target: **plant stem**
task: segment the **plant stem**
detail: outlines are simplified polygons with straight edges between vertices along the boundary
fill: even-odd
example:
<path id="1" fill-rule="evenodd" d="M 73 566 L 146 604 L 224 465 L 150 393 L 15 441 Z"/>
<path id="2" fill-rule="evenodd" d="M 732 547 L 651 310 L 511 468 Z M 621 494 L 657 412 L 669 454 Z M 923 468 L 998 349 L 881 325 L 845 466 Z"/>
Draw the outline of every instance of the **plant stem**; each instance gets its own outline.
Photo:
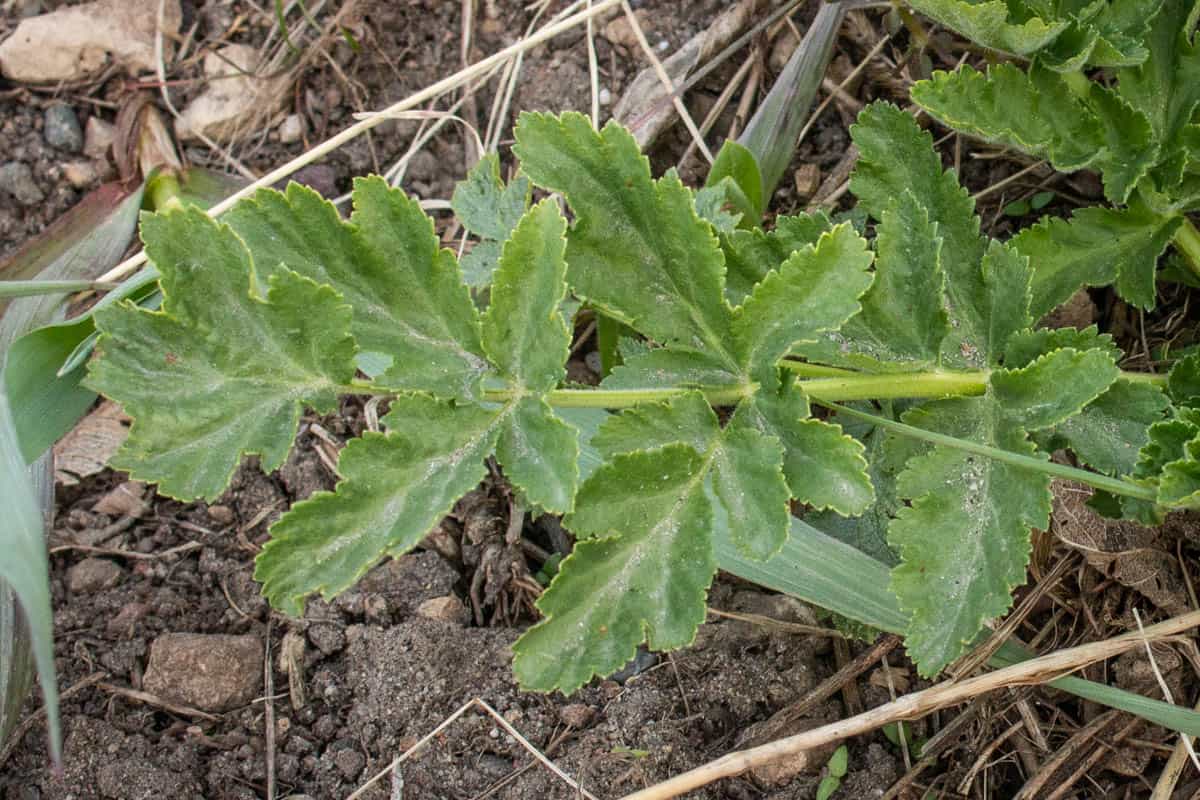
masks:
<path id="1" fill-rule="evenodd" d="M 868 375 L 853 375 L 802 380 L 798 383 L 808 395 L 814 399 L 835 401 L 910 398 L 920 398 L 981 395 L 987 390 L 988 373 L 984 371 L 958 372 L 934 372 Z"/>
<path id="2" fill-rule="evenodd" d="M 644 403 L 666 401 L 690 391 L 701 390 L 710 404 L 714 406 L 726 406 L 735 405 L 744 398 L 753 394 L 759 388 L 753 384 L 748 385 L 691 388 L 677 387 L 608 390 L 604 389 L 560 389 L 549 392 L 545 399 L 551 406 L 567 408 L 589 408 L 618 409 L 627 408 Z M 483 394 L 484 399 L 491 402 L 507 402 L 517 395 L 511 389 L 484 389 Z"/>
<path id="3" fill-rule="evenodd" d="M 1200 277 L 1200 233 L 1195 226 L 1187 217 L 1183 215 L 1183 219 L 1173 238 L 1174 244 L 1183 257 L 1184 261 L 1192 273 Z"/>
<path id="4" fill-rule="evenodd" d="M 885 429 L 930 443 L 980 455 L 1015 466 L 1079 482 L 1110 493 L 1155 502 L 1156 490 L 1118 479 L 981 444 L 948 436 L 822 400 L 815 400 L 818 404 L 844 415 L 866 421 Z"/>

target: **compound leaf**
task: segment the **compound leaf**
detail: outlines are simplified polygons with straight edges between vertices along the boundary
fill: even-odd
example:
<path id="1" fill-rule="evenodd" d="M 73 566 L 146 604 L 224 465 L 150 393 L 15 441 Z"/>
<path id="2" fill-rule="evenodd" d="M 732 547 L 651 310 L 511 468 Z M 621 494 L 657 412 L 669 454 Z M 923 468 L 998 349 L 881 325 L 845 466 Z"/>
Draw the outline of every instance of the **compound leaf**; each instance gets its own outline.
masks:
<path id="1" fill-rule="evenodd" d="M 1133 473 L 1140 450 L 1148 440 L 1148 427 L 1162 420 L 1170 402 L 1161 389 L 1153 384 L 1118 379 L 1107 391 L 1086 407 L 1080 414 L 1065 421 L 1054 429 L 1055 437 L 1072 450 L 1081 461 L 1098 471 L 1114 475 L 1127 475 Z"/>
<path id="2" fill-rule="evenodd" d="M 352 585 L 385 555 L 398 555 L 414 547 L 461 496 L 476 486 L 486 473 L 484 460 L 492 451 L 497 435 L 498 413 L 472 405 L 459 406 L 422 395 L 401 395 L 393 400 L 391 409 L 382 421 L 389 428 L 386 434 L 369 432 L 349 442 L 340 453 L 338 469 L 342 479 L 334 492 L 320 492 L 296 504 L 271 527 L 271 537 L 256 560 L 255 579 L 263 584 L 263 592 L 273 606 L 293 616 L 302 616 L 305 597 L 319 591 L 327 600 Z"/>
<path id="3" fill-rule="evenodd" d="M 738 230 L 720 238 L 726 262 L 726 289 L 730 302 L 740 305 L 755 287 L 770 271 L 775 270 L 795 252 L 817 243 L 821 235 L 832 229 L 833 225 L 825 212 L 819 211 L 810 214 L 776 217 L 774 228 L 769 233 L 757 228 Z"/>
<path id="4" fill-rule="evenodd" d="M 984 313 L 976 304 L 981 302 L 983 291 L 980 264 L 987 246 L 985 239 L 979 235 L 980 220 L 974 213 L 974 202 L 952 171 L 943 172 L 939 156 L 932 146 L 932 136 L 920 128 L 910 115 L 889 103 L 876 103 L 864 110 L 851 130 L 852 137 L 861 152 L 851 183 L 851 190 L 870 214 L 879 221 L 896 200 L 910 190 L 927 210 L 929 221 L 935 224 L 942 239 L 941 264 L 946 276 L 946 300 L 952 328 L 942 345 L 942 352 L 958 364 L 963 361 L 960 352 L 963 343 L 978 349 L 985 336 Z"/>
<path id="5" fill-rule="evenodd" d="M 1010 20 L 1010 4 L 1000 0 L 986 0 L 980 3 L 973 0 L 908 0 L 912 7 L 984 47 L 1024 56 L 1031 55 L 1052 42 L 1067 28 L 1069 20 L 1048 20 L 1040 16 L 1031 15 L 1025 20 Z"/>
<path id="6" fill-rule="evenodd" d="M 517 121 L 515 150 L 525 170 L 537 185 L 563 193 L 577 216 L 567 242 L 568 281 L 578 295 L 662 344 L 676 343 L 711 353 L 734 366 L 728 352 L 730 310 L 724 295 L 724 265 L 718 242 L 710 226 L 696 215 L 692 194 L 672 172 L 656 181 L 651 178 L 649 163 L 628 131 L 612 121 L 599 133 L 582 114 L 568 112 L 560 116 L 526 113 Z"/>
<path id="7" fill-rule="evenodd" d="M 814 339 L 819 333 L 838 328 L 859 310 L 859 298 L 871 284 L 872 277 L 868 270 L 873 258 L 865 240 L 846 222 L 821 236 L 817 243 L 793 254 L 776 271 L 771 273 L 756 286 L 752 294 L 736 312 L 733 327 L 740 363 L 749 375 L 762 382 L 774 382 L 777 362 L 797 342 Z"/>
<path id="8" fill-rule="evenodd" d="M 904 192 L 882 215 L 876 240 L 875 280 L 862 299 L 862 311 L 836 331 L 824 334 L 815 343 L 799 345 L 793 352 L 825 364 L 842 365 L 876 371 L 914 369 L 936 365 L 940 358 L 940 345 L 949 332 L 949 319 L 944 300 L 945 276 L 941 266 L 941 240 L 925 209 L 911 192 Z"/>
<path id="9" fill-rule="evenodd" d="M 674 444 L 659 449 L 620 455 L 601 467 L 579 488 L 575 510 L 566 523 L 580 538 L 573 553 L 563 561 L 556 577 L 536 603 L 547 618 L 526 632 L 514 646 L 514 673 L 527 689 L 573 691 L 598 674 L 611 674 L 628 661 L 644 639 L 655 649 L 671 649 L 689 645 L 705 615 L 706 590 L 716 570 L 712 539 L 712 509 L 704 489 L 703 457 L 688 445 Z"/>
<path id="10" fill-rule="evenodd" d="M 511 413 L 505 417 L 497 444 L 497 458 L 504 469 L 504 475 L 524 491 L 528 498 L 545 510 L 564 514 L 572 509 L 579 472 L 578 462 L 579 454 L 578 430 L 557 417 L 544 399 L 527 396 L 516 401 Z"/>
<path id="11" fill-rule="evenodd" d="M 842 515 L 858 515 L 870 507 L 875 497 L 861 443 L 844 434 L 839 426 L 810 418 L 808 401 L 790 377 L 773 390 L 763 389 L 752 398 L 738 405 L 729 429 L 748 428 L 776 437 L 784 447 L 783 471 L 792 496 L 817 510 L 830 509 Z"/>
<path id="12" fill-rule="evenodd" d="M 499 262 L 501 243 L 509 237 L 530 204 L 531 186 L 528 178 L 519 175 L 506 185 L 501 177 L 499 155 L 488 152 L 468 173 L 466 179 L 457 185 L 451 199 L 451 207 L 466 229 L 482 239 L 463 258 L 461 264 L 464 278 L 469 286 L 480 287 L 488 285 Z"/>
<path id="13" fill-rule="evenodd" d="M 544 393 L 554 388 L 563 378 L 570 345 L 570 334 L 560 308 L 567 291 L 565 282 L 566 266 L 564 259 L 566 223 L 553 199 L 547 199 L 532 208 L 521 220 L 505 244 L 491 292 L 491 302 L 483 317 L 483 347 L 491 362 L 516 388 L 535 393 Z"/>
<path id="14" fill-rule="evenodd" d="M 194 208 L 145 217 L 141 226 L 148 256 L 160 271 L 164 299 L 160 313 L 126 304 L 105 308 L 95 316 L 103 336 L 99 345 L 102 356 L 91 363 L 87 385 L 122 404 L 135 423 L 113 464 L 139 478 L 158 483 L 160 493 L 182 499 L 214 499 L 224 490 L 243 454 L 258 453 L 266 470 L 279 468 L 289 451 L 305 404 L 325 413 L 334 410 L 339 389 L 354 377 L 355 344 L 350 334 L 351 312 L 335 291 L 284 269 L 271 276 L 265 300 L 253 294 L 253 269 L 249 253 L 233 231 Z"/>
<path id="15" fill-rule="evenodd" d="M 479 339 L 479 318 L 452 253 L 440 248 L 431 220 L 415 201 L 377 177 L 355 179 L 353 199 L 355 209 L 350 222 L 342 221 L 335 207 L 310 189 L 292 183 L 285 194 L 264 189 L 230 209 L 225 218 L 253 254 L 260 280 L 282 268 L 292 269 L 320 284 L 332 285 L 354 310 L 353 333 L 363 351 L 392 356 L 392 366 L 376 381 L 393 389 L 427 391 L 444 397 L 470 397 L 486 366 Z"/>
<path id="16" fill-rule="evenodd" d="M 1111 354 L 1100 350 L 1061 349 L 1042 356 L 1026 366 L 1016 369 L 998 369 L 992 372 L 990 380 L 995 399 L 1009 423 L 1033 431 L 1051 427 L 1067 421 L 1106 391 L 1120 374 Z"/>
<path id="17" fill-rule="evenodd" d="M 1180 219 L 1158 215 L 1148 210 L 1134 207 L 1119 209 L 1091 207 L 1076 210 L 1070 220 L 1048 217 L 1019 233 L 1010 244 L 1029 259 L 1033 267 L 1031 311 L 1035 317 L 1040 317 L 1068 299 L 1082 286 L 1100 286 L 1115 282 L 1122 298 L 1143 308 L 1153 307 L 1155 300 L 1155 270 L 1158 259 L 1180 224 Z"/>
<path id="18" fill-rule="evenodd" d="M 905 645 L 923 675 L 933 675 L 962 654 L 986 621 L 1005 613 L 1011 604 L 1010 591 L 1024 581 L 1032 527 L 1045 529 L 1049 519 L 1051 499 L 1049 476 L 964 452 L 938 446 L 910 459 L 898 482 L 898 494 L 912 503 L 901 509 L 889 529 L 889 542 L 900 554 L 902 563 L 892 571 L 892 590 L 911 616 Z M 995 398 L 986 396 L 935 401 L 907 413 L 903 419 L 909 424 L 1026 455 L 1036 453 L 1022 429 L 1007 422 Z"/>

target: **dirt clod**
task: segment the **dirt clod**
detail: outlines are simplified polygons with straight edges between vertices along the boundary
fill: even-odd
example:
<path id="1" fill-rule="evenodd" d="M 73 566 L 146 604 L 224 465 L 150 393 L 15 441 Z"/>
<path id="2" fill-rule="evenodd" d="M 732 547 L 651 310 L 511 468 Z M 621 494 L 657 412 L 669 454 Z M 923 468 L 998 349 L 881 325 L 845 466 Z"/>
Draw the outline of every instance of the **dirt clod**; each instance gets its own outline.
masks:
<path id="1" fill-rule="evenodd" d="M 245 635 L 167 633 L 158 637 L 151 646 L 149 663 L 144 680 L 146 690 L 163 698 L 208 711 L 225 711 L 248 703 L 260 693 L 262 684 L 263 648 L 259 637 Z"/>
<path id="2" fill-rule="evenodd" d="M 120 582 L 124 574 L 123 568 L 111 560 L 100 558 L 87 558 L 70 568 L 68 572 L 68 587 L 71 592 L 79 594 L 91 593 L 114 587 Z"/>
<path id="3" fill-rule="evenodd" d="M 416 612 L 418 616 L 455 624 L 467 624 L 470 619 L 470 614 L 464 603 L 456 596 L 452 594 L 441 597 L 429 599 L 421 603 Z"/>

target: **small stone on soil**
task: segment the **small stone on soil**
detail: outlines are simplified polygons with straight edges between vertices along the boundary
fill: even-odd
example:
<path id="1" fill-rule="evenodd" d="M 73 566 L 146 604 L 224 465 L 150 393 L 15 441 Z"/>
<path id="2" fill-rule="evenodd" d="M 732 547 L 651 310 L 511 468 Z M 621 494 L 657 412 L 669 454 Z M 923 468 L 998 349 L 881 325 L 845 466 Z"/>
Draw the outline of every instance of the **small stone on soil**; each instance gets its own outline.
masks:
<path id="1" fill-rule="evenodd" d="M 363 755 L 356 750 L 350 749 L 343 749 L 336 753 L 334 757 L 334 761 L 338 769 L 347 780 L 354 780 L 360 775 L 365 765 L 365 759 Z"/>
<path id="2" fill-rule="evenodd" d="M 97 558 L 87 558 L 70 568 L 68 572 L 68 586 L 71 592 L 79 594 L 91 593 L 116 586 L 121 580 L 124 574 L 124 569 L 113 561 Z"/>
<path id="3" fill-rule="evenodd" d="M 70 106 L 62 104 L 56 104 L 47 108 L 44 113 L 43 128 L 43 134 L 48 144 L 58 149 L 71 153 L 81 152 L 84 144 L 83 132 L 75 112 Z"/>
<path id="4" fill-rule="evenodd" d="M 298 114 L 291 114 L 284 119 L 278 128 L 281 143 L 286 144 L 290 144 L 300 141 L 303 135 L 303 124 Z"/>
<path id="5" fill-rule="evenodd" d="M 592 708 L 582 703 L 575 703 L 564 706 L 560 709 L 559 714 L 560 718 L 564 724 L 574 729 L 579 730 L 585 728 L 592 718 L 594 713 Z"/>
<path id="6" fill-rule="evenodd" d="M 108 158 L 115 138 L 115 126 L 93 115 L 88 120 L 85 130 L 83 148 L 83 154 L 92 159 L 104 160 Z"/>
<path id="7" fill-rule="evenodd" d="M 42 202 L 45 198 L 43 191 L 34 181 L 31 168 L 26 163 L 13 161 L 0 165 L 0 191 L 9 194 L 20 204 L 24 206 L 32 206 Z"/>
<path id="8" fill-rule="evenodd" d="M 452 594 L 441 597 L 434 598 L 424 601 L 417 609 L 417 615 L 428 618 L 445 622 L 465 625 L 469 622 L 470 614 L 463 602 L 456 596 Z"/>
<path id="9" fill-rule="evenodd" d="M 87 161 L 73 161 L 63 164 L 63 176 L 75 189 L 84 189 L 96 182 L 99 176 L 99 171 L 93 162 Z"/>
<path id="10" fill-rule="evenodd" d="M 231 524 L 234 520 L 234 512 L 227 505 L 213 505 L 208 507 L 207 513 L 210 519 L 222 526 Z"/>
<path id="11" fill-rule="evenodd" d="M 168 633 L 160 636 L 153 642 L 144 681 L 145 690 L 164 699 L 213 712 L 225 711 L 251 702 L 261 691 L 263 672 L 263 648 L 259 637 L 247 635 Z"/>

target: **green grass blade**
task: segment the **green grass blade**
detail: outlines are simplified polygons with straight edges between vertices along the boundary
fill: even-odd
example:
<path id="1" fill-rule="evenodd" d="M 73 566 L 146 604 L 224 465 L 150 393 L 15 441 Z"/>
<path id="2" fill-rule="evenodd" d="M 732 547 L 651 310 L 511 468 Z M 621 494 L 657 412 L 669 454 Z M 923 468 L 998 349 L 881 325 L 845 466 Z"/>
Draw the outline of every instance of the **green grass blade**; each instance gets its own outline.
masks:
<path id="1" fill-rule="evenodd" d="M 46 295 L 60 295 L 96 289 L 114 289 L 114 284 L 98 283 L 86 281 L 51 280 L 43 281 L 0 281 L 0 298 L 10 298 Z"/>

